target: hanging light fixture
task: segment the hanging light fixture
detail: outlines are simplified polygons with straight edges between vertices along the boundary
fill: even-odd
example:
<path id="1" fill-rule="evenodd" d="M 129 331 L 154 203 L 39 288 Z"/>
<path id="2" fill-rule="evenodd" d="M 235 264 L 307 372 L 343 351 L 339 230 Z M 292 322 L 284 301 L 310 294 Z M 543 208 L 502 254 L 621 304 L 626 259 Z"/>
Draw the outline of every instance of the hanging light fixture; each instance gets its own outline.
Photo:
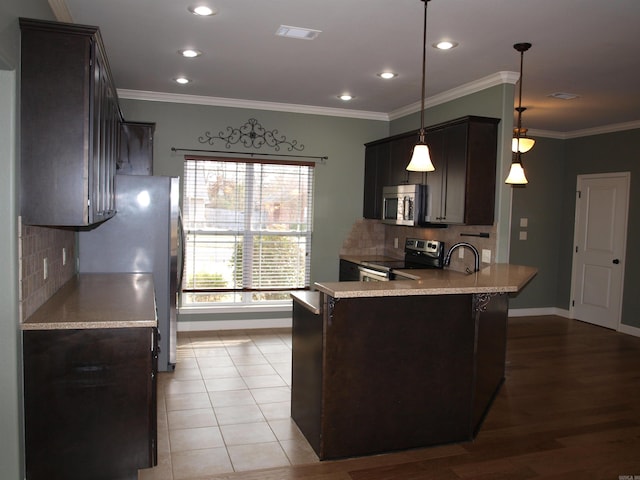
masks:
<path id="1" fill-rule="evenodd" d="M 512 162 L 509 174 L 505 182 L 508 184 L 528 184 L 522 164 L 521 155 L 529 150 L 533 147 L 535 140 L 526 137 L 527 128 L 522 128 L 522 113 L 527 109 L 521 105 L 522 100 L 523 62 L 524 52 L 531 48 L 531 43 L 517 43 L 512 47 L 520 53 L 520 70 L 518 107 L 514 110 L 518 111 L 517 125 L 514 129 L 514 137 L 512 140 Z"/>
<path id="2" fill-rule="evenodd" d="M 409 164 L 407 165 L 406 170 L 427 172 L 436 170 L 430 158 L 429 148 L 426 143 L 425 138 L 424 120 L 425 86 L 426 56 L 426 38 L 427 16 L 427 5 L 430 0 L 420 0 L 424 2 L 423 40 L 422 75 L 421 100 L 421 123 L 419 133 L 419 141 L 414 147 L 412 156 Z"/>

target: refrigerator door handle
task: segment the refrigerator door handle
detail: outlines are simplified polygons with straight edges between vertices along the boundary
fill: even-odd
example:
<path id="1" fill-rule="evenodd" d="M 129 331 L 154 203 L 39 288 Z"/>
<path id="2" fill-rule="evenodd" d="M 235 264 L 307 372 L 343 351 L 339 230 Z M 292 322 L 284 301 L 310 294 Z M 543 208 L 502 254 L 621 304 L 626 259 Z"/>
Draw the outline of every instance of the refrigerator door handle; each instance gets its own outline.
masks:
<path id="1" fill-rule="evenodd" d="M 178 271 L 178 278 L 177 289 L 179 295 L 182 291 L 183 286 L 184 268 L 184 262 L 186 251 L 186 234 L 184 228 L 181 211 L 181 209 L 178 214 L 178 240 L 180 243 L 179 247 L 180 255 L 180 263 Z"/>

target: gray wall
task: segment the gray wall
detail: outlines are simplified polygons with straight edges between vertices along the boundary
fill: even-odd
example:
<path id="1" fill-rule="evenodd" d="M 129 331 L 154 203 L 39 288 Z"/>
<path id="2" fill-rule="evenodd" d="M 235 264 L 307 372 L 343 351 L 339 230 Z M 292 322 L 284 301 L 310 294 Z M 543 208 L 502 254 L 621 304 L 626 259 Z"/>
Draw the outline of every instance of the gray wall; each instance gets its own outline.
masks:
<path id="1" fill-rule="evenodd" d="M 23 434 L 21 358 L 22 354 L 18 307 L 18 254 L 17 245 L 18 233 L 17 222 L 18 208 L 19 162 L 17 148 L 18 123 L 17 106 L 17 88 L 19 49 L 19 30 L 17 17 L 21 16 L 54 19 L 46 0 L 1 0 L 0 5 L 0 172 L 0 222 L 3 226 L 3 233 L 0 237 L 0 312 L 0 398 L 0 475 L 4 480 L 24 479 L 23 458 Z"/>
<path id="2" fill-rule="evenodd" d="M 512 223 L 510 245 L 510 263 L 529 265 L 538 267 L 538 274 L 525 289 L 510 301 L 510 308 L 538 308 L 559 306 L 558 292 L 560 287 L 558 272 L 561 242 L 559 233 L 566 222 L 566 216 L 563 216 L 564 196 L 565 141 L 543 138 L 536 138 L 536 143 L 533 149 L 523 156 L 523 163 L 529 183 L 525 186 L 513 186 Z M 520 228 L 519 223 L 521 218 L 528 218 L 528 228 Z M 527 240 L 519 240 L 520 231 L 527 231 Z"/>
<path id="3" fill-rule="evenodd" d="M 555 307 L 568 310 L 570 305 L 571 274 L 575 210 L 575 194 L 578 175 L 585 174 L 630 171 L 631 175 L 627 245 L 622 315 L 622 324 L 640 327 L 640 298 L 634 290 L 640 281 L 640 256 L 634 247 L 640 240 L 640 191 L 636 187 L 640 172 L 637 150 L 637 146 L 640 141 L 640 129 L 562 140 L 538 138 L 535 147 L 523 157 L 529 182 L 528 186 L 514 188 L 512 205 L 513 213 L 510 262 L 536 266 L 540 269 L 538 276 L 510 305 L 515 308 L 530 308 Z M 519 229 L 519 217 L 529 217 L 528 240 L 524 242 L 517 240 Z"/>

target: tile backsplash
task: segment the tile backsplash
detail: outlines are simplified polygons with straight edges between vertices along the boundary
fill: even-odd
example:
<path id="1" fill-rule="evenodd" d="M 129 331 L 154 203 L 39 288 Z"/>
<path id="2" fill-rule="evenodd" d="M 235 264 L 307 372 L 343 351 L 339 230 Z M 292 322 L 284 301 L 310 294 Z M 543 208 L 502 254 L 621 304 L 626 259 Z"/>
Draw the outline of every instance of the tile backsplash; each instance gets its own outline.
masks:
<path id="1" fill-rule="evenodd" d="M 424 228 L 387 225 L 378 220 L 360 219 L 354 223 L 350 232 L 343 244 L 340 255 L 378 255 L 401 259 L 404 255 L 404 242 L 407 237 L 434 240 L 445 242 L 445 252 L 454 244 L 462 241 L 470 243 L 475 246 L 482 256 L 482 250 L 489 250 L 491 254 L 491 261 L 486 263 L 495 263 L 496 235 L 496 225 L 485 226 L 467 225 L 450 225 L 446 228 Z M 457 250 L 452 256 L 450 268 L 459 271 L 463 271 L 467 268 L 473 268 L 473 254 L 465 248 L 464 258 L 460 259 Z M 488 238 L 468 235 L 482 234 L 488 234 Z M 394 245 L 397 238 L 397 247 Z"/>
<path id="2" fill-rule="evenodd" d="M 385 255 L 385 226 L 381 221 L 361 219 L 353 224 L 351 230 L 344 241 L 340 253 L 342 255 Z"/>
<path id="3" fill-rule="evenodd" d="M 21 225 L 19 231 L 19 300 L 21 321 L 27 319 L 61 287 L 74 276 L 76 269 L 75 265 L 76 251 L 76 230 L 69 228 L 61 228 Z M 63 255 L 65 260 L 63 265 Z"/>

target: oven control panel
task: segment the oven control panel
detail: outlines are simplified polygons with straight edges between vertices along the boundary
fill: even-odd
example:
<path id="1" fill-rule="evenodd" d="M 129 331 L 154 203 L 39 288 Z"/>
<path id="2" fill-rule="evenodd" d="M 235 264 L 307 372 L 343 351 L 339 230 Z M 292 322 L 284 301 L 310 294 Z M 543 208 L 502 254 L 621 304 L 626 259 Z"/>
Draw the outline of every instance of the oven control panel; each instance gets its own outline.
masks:
<path id="1" fill-rule="evenodd" d="M 427 240 L 407 238 L 405 242 L 405 251 L 410 250 L 420 252 L 424 252 L 437 253 L 441 250 L 443 246 L 443 242 L 435 240 Z"/>
<path id="2" fill-rule="evenodd" d="M 413 268 L 442 268 L 444 256 L 444 242 L 433 240 L 429 240 L 410 238 L 405 239 L 405 267 L 411 266 Z"/>

